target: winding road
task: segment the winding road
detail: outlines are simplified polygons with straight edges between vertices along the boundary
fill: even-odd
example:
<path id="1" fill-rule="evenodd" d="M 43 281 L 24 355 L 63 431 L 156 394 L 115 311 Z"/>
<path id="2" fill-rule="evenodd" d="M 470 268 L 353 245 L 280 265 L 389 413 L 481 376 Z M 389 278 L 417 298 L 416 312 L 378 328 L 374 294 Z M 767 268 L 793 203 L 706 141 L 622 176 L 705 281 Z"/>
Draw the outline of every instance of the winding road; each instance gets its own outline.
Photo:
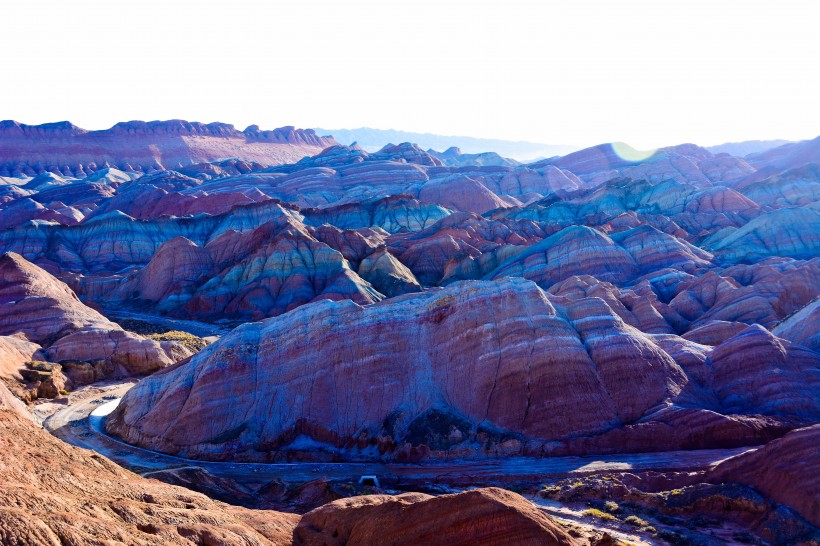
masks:
<path id="1" fill-rule="evenodd" d="M 446 486 L 474 486 L 580 475 L 609 471 L 692 471 L 707 468 L 723 460 L 754 448 L 721 449 L 609 455 L 587 457 L 515 458 L 478 461 L 452 461 L 420 464 L 354 463 L 280 463 L 272 464 L 198 461 L 176 457 L 132 446 L 104 433 L 104 420 L 135 382 L 131 381 L 96 388 L 93 395 L 82 397 L 59 409 L 42 423 L 50 433 L 72 445 L 93 450 L 126 467 L 143 474 L 162 470 L 186 467 L 198 467 L 218 476 L 244 482 L 263 482 L 277 479 L 292 483 L 303 483 L 320 477 L 331 480 L 358 481 L 362 475 L 376 475 L 382 484 L 400 484 L 421 483 Z"/>
<path id="2" fill-rule="evenodd" d="M 106 307 L 104 310 L 104 315 L 112 320 L 132 319 L 167 328 L 187 332 L 199 337 L 218 336 L 222 336 L 232 329 L 228 326 L 215 324 L 193 320 L 179 319 L 156 314 L 135 311 L 119 308 Z"/>

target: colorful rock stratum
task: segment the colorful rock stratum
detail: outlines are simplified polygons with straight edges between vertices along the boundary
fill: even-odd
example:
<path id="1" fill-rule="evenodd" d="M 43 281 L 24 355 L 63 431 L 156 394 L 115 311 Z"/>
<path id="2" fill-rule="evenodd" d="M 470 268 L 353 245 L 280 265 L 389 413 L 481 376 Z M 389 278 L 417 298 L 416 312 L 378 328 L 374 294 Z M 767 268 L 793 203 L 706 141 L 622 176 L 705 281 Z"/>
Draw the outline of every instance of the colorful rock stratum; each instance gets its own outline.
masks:
<path id="1" fill-rule="evenodd" d="M 140 377 L 105 423 L 105 432 L 130 445 L 189 459 L 241 463 L 329 462 L 481 464 L 498 459 L 659 452 L 750 447 L 754 450 L 686 476 L 618 476 L 605 484 L 611 494 L 668 515 L 735 505 L 743 516 L 731 520 L 769 543 L 815 543 L 819 523 L 820 303 L 820 137 L 739 157 L 687 144 L 665 148 L 639 160 L 623 158 L 621 145 L 606 144 L 525 165 L 491 154 L 426 151 L 408 142 L 369 152 L 292 126 L 270 131 L 181 121 L 120 123 L 105 131 L 86 131 L 66 122 L 35 126 L 0 121 L 0 443 L 0 539 L 5 544 L 504 544 L 615 544 L 624 539 L 564 525 L 526 499 L 497 487 L 439 497 L 420 493 L 363 496 L 323 493 L 308 514 L 301 516 L 225 505 L 196 493 L 131 474 L 103 457 L 67 446 L 36 427 L 25 407 L 104 380 Z M 586 489 L 559 484 L 553 497 L 564 501 Z M 678 484 L 686 490 L 687 508 L 672 502 Z M 169 330 L 219 333 L 206 341 Z M 675 543 L 658 530 L 658 544 Z"/>

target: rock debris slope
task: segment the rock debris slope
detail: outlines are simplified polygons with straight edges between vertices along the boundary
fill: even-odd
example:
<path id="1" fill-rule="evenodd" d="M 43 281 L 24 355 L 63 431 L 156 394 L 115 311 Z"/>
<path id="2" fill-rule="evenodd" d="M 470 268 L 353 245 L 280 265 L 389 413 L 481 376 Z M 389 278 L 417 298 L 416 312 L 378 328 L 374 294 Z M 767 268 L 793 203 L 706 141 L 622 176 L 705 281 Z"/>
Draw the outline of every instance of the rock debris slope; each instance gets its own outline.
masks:
<path id="1" fill-rule="evenodd" d="M 47 545 L 78 544 L 181 545 L 204 544 L 241 545 L 285 545 L 291 543 L 291 534 L 300 516 L 269 511 L 254 511 L 223 504 L 186 489 L 143 478 L 116 465 L 104 457 L 66 444 L 45 432 L 28 418 L 26 410 L 18 406 L 4 386 L 0 385 L 0 498 L 0 541 L 4 544 Z"/>

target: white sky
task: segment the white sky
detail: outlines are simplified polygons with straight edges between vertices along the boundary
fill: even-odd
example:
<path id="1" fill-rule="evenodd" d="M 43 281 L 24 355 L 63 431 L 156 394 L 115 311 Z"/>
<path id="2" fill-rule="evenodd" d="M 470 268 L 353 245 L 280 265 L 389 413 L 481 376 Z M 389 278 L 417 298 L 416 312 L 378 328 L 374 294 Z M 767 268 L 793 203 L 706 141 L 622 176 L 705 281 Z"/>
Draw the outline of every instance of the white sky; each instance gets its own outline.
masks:
<path id="1" fill-rule="evenodd" d="M 694 141 L 706 145 L 738 140 L 778 138 L 803 139 L 820 135 L 820 0 L 622 0 L 494 1 L 286 0 L 2 0 L 0 42 L 0 118 L 32 123 L 67 120 L 89 129 L 106 128 L 121 120 L 179 118 L 206 122 L 225 121 L 242 129 L 253 122 L 267 129 L 282 125 L 393 128 L 414 131 L 581 145 L 622 139 L 640 148 Z"/>

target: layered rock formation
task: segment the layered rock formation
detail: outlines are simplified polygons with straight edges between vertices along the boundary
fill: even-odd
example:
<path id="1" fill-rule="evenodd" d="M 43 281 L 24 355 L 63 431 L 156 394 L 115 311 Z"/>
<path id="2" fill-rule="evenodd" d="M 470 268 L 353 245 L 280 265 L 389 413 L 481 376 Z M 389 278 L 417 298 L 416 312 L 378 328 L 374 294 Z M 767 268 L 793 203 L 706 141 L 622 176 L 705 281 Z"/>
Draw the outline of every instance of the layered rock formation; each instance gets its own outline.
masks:
<path id="1" fill-rule="evenodd" d="M 554 161 L 522 167 L 488 166 L 447 167 L 416 146 L 402 143 L 371 154 L 354 146 L 334 146 L 297 163 L 263 170 L 260 164 L 232 160 L 199 165 L 186 173 L 165 171 L 140 177 L 108 169 L 71 184 L 54 174 L 43 175 L 7 194 L 3 219 L 11 229 L 0 230 L 0 250 L 14 251 L 59 273 L 119 273 L 125 268 L 146 265 L 164 242 L 183 236 L 202 248 L 227 230 L 248 232 L 284 215 L 315 229 L 326 223 L 343 230 L 382 228 L 395 236 L 383 240 L 392 255 L 413 272 L 422 287 L 464 278 L 484 278 L 525 249 L 567 227 L 570 239 L 586 227 L 598 231 L 629 252 L 638 267 L 633 267 L 625 255 L 609 256 L 600 245 L 567 255 L 567 264 L 556 269 L 537 257 L 539 248 L 531 248 L 519 257 L 533 273 L 527 277 L 558 282 L 575 273 L 592 273 L 624 285 L 640 274 L 671 267 L 696 276 L 722 262 L 755 261 L 771 256 L 814 257 L 818 252 L 817 241 L 799 231 L 814 224 L 814 188 L 820 181 L 810 165 L 782 174 L 777 191 L 743 177 L 735 179 L 706 167 L 726 160 L 694 146 L 679 146 L 640 160 L 619 158 L 614 147 L 598 147 Z M 639 175 L 626 169 L 658 161 L 658 156 L 698 166 L 697 174 L 634 180 Z M 585 173 L 613 170 L 615 178 L 595 188 L 571 172 L 557 167 L 559 163 Z M 480 211 L 495 222 L 504 222 L 508 235 L 495 225 L 457 215 L 454 220 L 443 220 L 455 210 Z M 96 298 L 95 281 L 72 284 L 85 296 Z M 611 259 L 613 271 L 601 271 L 594 261 Z M 353 268 L 366 256 L 357 254 Z M 169 279 L 170 284 L 189 280 Z M 104 291 L 112 289 L 107 278 Z"/>
<path id="2" fill-rule="evenodd" d="M 820 322 L 820 298 L 814 300 L 779 324 L 772 331 L 776 335 L 807 347 L 816 351 L 820 351 L 820 330 L 817 326 Z"/>
<path id="3" fill-rule="evenodd" d="M 96 311 L 81 303 L 71 289 L 53 276 L 14 253 L 0 254 L 0 335 L 23 333 L 31 341 L 39 343 L 49 344 L 60 338 L 86 327 L 95 327 L 111 325 L 110 321 Z"/>
<path id="4" fill-rule="evenodd" d="M 648 335 L 627 324 L 602 298 L 549 296 L 532 283 L 517 278 L 500 282 L 458 283 L 445 290 L 405 296 L 363 308 L 350 302 L 313 304 L 276 319 L 244 325 L 197 355 L 188 365 L 146 379 L 130 391 L 107 424 L 109 431 L 134 444 L 191 457 L 263 459 L 287 452 L 338 453 L 348 457 L 410 458 L 424 455 L 557 452 L 577 449 L 574 438 L 620 432 L 597 445 L 599 450 L 624 449 L 646 450 L 684 448 L 690 440 L 668 433 L 668 405 L 697 409 L 676 424 L 705 442 L 739 444 L 761 440 L 759 431 L 772 427 L 782 432 L 781 421 L 812 422 L 820 417 L 820 356 L 772 336 L 759 327 L 750 327 L 714 349 L 669 335 Z M 733 429 L 731 419 L 724 419 L 725 425 L 703 422 L 700 413 L 768 415 L 745 433 Z M 778 370 L 778 381 L 767 388 L 765 378 L 770 370 Z M 356 344 L 346 343 L 349 331 L 356 331 Z M 760 355 L 753 368 L 746 363 Z"/>
<path id="5" fill-rule="evenodd" d="M 113 375 L 145 375 L 191 355 L 187 348 L 175 342 L 157 342 L 124 330 L 81 302 L 70 288 L 48 273 L 15 254 L 9 253 L 0 256 L 0 339 L 4 340 L 3 375 L 7 378 L 28 379 L 22 371 L 22 364 L 35 359 L 35 355 L 51 362 L 66 363 L 63 370 L 74 385 L 86 384 Z"/>
<path id="6" fill-rule="evenodd" d="M 230 124 L 217 123 L 205 124 L 180 120 L 143 122 L 137 121 L 118 123 L 108 130 L 88 131 L 67 122 L 52 123 L 32 126 L 8 120 L 0 122 L 0 176 L 32 175 L 47 172 L 80 178 L 104 168 L 115 167 L 125 171 L 145 171 L 182 167 L 204 162 L 235 157 L 270 165 L 297 161 L 304 156 L 314 154 L 335 143 L 332 138 L 319 136 L 314 131 L 285 127 L 269 131 L 261 131 L 256 125 L 239 132 Z"/>
<path id="7" fill-rule="evenodd" d="M 0 336 L 0 380 L 15 394 L 20 398 L 27 398 L 23 384 L 28 381 L 25 375 L 26 363 L 43 359 L 40 346 L 25 339 L 23 335 L 15 336 Z M 38 386 L 33 389 L 35 393 Z"/>
<path id="8" fill-rule="evenodd" d="M 152 375 L 132 389 L 108 422 L 110 431 L 144 447 L 194 457 L 242 460 L 340 459 L 414 461 L 436 458 L 579 454 L 726 447 L 763 443 L 820 420 L 820 363 L 817 304 L 820 293 L 820 173 L 815 141 L 794 144 L 743 159 L 685 144 L 641 155 L 621 145 L 605 145 L 523 166 L 487 154 L 468 158 L 451 149 L 440 155 L 406 142 L 370 152 L 290 128 L 273 132 L 180 122 L 122 123 L 107 131 L 87 132 L 66 124 L 31 127 L 5 122 L 0 129 L 0 247 L 0 275 L 0 377 L 26 400 L 115 375 Z M 312 513 L 296 531 L 296 542 L 399 541 L 457 543 L 490 526 L 489 539 L 572 544 L 530 506 L 502 491 L 483 491 L 452 497 L 405 496 L 342 500 Z M 125 543 L 268 543 L 288 534 L 293 518 L 269 533 L 248 513 L 220 513 L 193 501 L 196 525 L 161 507 L 145 511 L 124 477 L 126 495 L 97 505 L 63 500 L 56 510 L 38 495 L 7 502 L 9 536 L 18 537 L 26 521 L 45 539 L 82 542 L 88 532 Z M 807 460 L 814 435 L 801 431 L 749 456 L 722 464 L 715 479 L 741 481 L 806 514 L 817 510 L 811 498 L 795 493 L 791 466 L 814 472 Z M 169 366 L 191 355 L 179 344 L 150 340 L 124 330 L 78 300 L 87 304 L 179 318 L 226 323 L 275 318 L 241 326 L 180 366 Z M 688 491 L 681 503 L 769 504 L 747 487 L 734 497 L 717 485 Z M 25 476 L 12 475 L 12 492 Z M 133 524 L 145 536 L 132 540 Z M 1 387 L 1 403 L 12 404 Z"/>
<path id="9" fill-rule="evenodd" d="M 354 271 L 342 253 L 319 240 L 300 222 L 285 213 L 251 231 L 243 232 L 230 229 L 201 246 L 184 237 L 177 237 L 162 244 L 145 267 L 123 277 L 114 277 L 95 286 L 85 287 L 86 292 L 101 301 L 133 300 L 141 304 L 148 302 L 157 309 L 178 316 L 216 320 L 223 318 L 256 319 L 278 315 L 295 307 L 319 299 L 348 299 L 364 304 L 381 300 L 384 296 Z M 380 282 L 387 281 L 368 265 L 366 274 Z M 396 262 L 393 271 L 399 271 L 401 264 Z M 368 254 L 375 249 L 368 246 Z"/>

